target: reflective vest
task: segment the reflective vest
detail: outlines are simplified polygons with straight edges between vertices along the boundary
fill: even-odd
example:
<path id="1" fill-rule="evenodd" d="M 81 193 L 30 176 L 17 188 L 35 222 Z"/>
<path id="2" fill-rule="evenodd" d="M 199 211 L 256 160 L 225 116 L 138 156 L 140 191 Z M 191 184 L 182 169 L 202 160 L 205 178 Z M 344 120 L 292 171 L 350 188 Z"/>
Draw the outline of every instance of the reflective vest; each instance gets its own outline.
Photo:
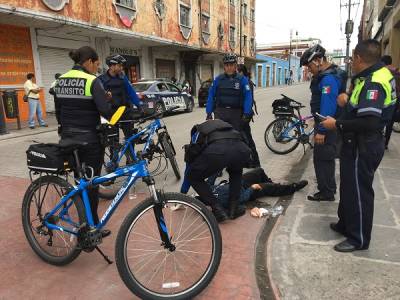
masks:
<path id="1" fill-rule="evenodd" d="M 105 90 L 111 92 L 112 96 L 112 108 L 115 109 L 119 107 L 120 106 L 125 106 L 129 104 L 127 95 L 124 83 L 124 75 L 118 75 L 114 77 L 110 76 L 107 72 L 99 76 L 99 78 L 102 82 Z"/>
<path id="2" fill-rule="evenodd" d="M 60 76 L 54 89 L 61 107 L 60 120 L 63 130 L 67 128 L 85 129 L 93 132 L 96 130 L 96 126 L 100 123 L 100 115 L 92 96 L 91 88 L 96 76 L 93 75 L 86 72 L 80 67 L 73 67 L 75 68 Z"/>
<path id="3" fill-rule="evenodd" d="M 242 75 L 238 74 L 232 77 L 224 74 L 219 77 L 215 101 L 217 107 L 240 108 L 242 108 L 243 104 L 243 99 L 242 88 L 241 83 Z"/>

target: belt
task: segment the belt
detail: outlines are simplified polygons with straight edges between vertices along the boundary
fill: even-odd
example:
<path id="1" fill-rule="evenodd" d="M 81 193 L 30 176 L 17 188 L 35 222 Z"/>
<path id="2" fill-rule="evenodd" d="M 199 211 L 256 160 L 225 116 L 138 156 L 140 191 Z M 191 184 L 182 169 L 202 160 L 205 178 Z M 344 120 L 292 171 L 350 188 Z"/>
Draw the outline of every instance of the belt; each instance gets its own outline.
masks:
<path id="1" fill-rule="evenodd" d="M 62 132 L 65 133 L 76 133 L 87 134 L 91 133 L 96 134 L 99 132 L 96 130 L 84 129 L 80 128 L 68 127 L 62 127 Z"/>
<path id="2" fill-rule="evenodd" d="M 241 107 L 232 106 L 224 105 L 217 105 L 217 108 L 222 108 L 237 109 L 241 109 Z"/>

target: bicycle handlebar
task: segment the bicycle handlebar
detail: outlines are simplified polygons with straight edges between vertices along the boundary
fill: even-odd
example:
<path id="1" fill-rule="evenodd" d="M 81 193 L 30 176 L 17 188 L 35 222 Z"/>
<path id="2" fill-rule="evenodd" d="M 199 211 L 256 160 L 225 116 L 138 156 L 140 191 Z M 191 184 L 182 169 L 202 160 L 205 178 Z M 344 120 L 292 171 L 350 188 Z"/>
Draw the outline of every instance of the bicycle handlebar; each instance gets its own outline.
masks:
<path id="1" fill-rule="evenodd" d="M 171 112 L 179 108 L 179 106 L 174 106 L 169 108 L 164 112 L 159 112 L 155 114 L 153 114 L 149 116 L 141 118 L 134 120 L 122 120 L 117 123 L 133 123 L 142 124 L 149 120 L 154 119 L 155 119 L 160 116 L 167 112 Z"/>

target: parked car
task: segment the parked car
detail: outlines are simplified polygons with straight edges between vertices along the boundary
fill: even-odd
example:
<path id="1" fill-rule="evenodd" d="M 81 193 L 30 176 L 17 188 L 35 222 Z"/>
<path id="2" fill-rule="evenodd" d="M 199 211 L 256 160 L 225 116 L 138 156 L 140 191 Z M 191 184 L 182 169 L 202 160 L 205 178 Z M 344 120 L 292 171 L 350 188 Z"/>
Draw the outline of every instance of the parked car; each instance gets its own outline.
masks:
<path id="1" fill-rule="evenodd" d="M 209 89 L 212 83 L 211 79 L 206 81 L 204 81 L 201 85 L 198 92 L 198 97 L 199 107 L 201 107 L 206 106 L 208 95 Z"/>
<path id="2" fill-rule="evenodd" d="M 185 92 L 184 92 L 175 85 L 169 82 L 162 80 L 150 80 L 146 81 L 142 81 L 134 83 L 133 86 L 139 97 L 143 103 L 144 112 L 147 116 L 159 112 L 164 112 L 171 107 L 178 106 L 178 108 L 174 111 L 181 111 L 192 112 L 194 107 L 194 100 L 193 96 Z"/>

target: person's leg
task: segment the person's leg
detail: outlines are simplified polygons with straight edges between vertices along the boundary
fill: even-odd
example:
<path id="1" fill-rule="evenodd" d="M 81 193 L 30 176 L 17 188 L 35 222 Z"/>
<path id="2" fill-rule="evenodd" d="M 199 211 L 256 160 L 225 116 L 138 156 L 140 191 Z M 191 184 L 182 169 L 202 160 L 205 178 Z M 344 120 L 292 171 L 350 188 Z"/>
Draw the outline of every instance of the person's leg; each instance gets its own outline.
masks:
<path id="1" fill-rule="evenodd" d="M 388 146 L 391 136 L 393 128 L 394 121 L 394 117 L 393 117 L 386 126 L 385 131 L 385 147 L 387 150 Z"/>
<path id="2" fill-rule="evenodd" d="M 36 108 L 37 100 L 34 100 L 30 98 L 28 98 L 29 111 L 28 124 L 29 127 L 34 127 L 35 125 L 34 117 L 36 110 Z"/>
<path id="3" fill-rule="evenodd" d="M 46 124 L 44 120 L 43 121 L 42 109 L 40 100 L 37 100 L 36 113 L 37 119 L 40 126 L 45 126 Z"/>
<path id="4" fill-rule="evenodd" d="M 249 161 L 249 166 L 255 168 L 260 167 L 260 163 L 259 156 L 257 151 L 256 146 L 251 133 L 251 129 L 250 124 L 246 124 L 243 128 L 243 131 L 246 137 L 248 145 L 251 150 L 251 153 L 252 157 L 250 163 Z"/>

